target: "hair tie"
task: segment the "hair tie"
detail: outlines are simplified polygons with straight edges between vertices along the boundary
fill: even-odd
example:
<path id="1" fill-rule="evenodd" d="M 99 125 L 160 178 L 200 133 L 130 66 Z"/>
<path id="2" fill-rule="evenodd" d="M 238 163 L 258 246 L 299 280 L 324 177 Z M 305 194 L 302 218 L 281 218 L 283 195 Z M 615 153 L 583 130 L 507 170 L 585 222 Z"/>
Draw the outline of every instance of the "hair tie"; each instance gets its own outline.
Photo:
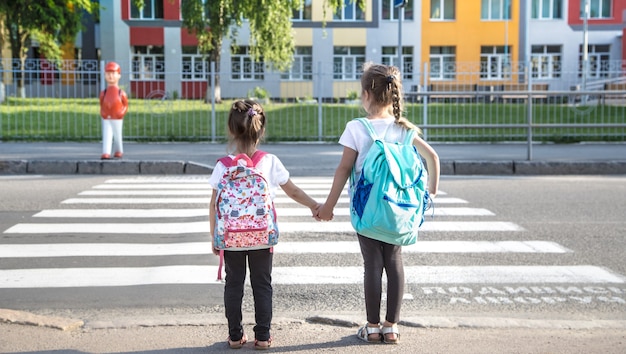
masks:
<path id="1" fill-rule="evenodd" d="M 258 114 L 257 113 L 254 109 L 254 107 L 253 109 L 252 107 L 248 109 L 247 114 L 249 117 L 253 117 Z"/>
<path id="2" fill-rule="evenodd" d="M 396 78 L 395 77 L 394 75 L 390 75 L 388 76 L 387 77 L 387 83 L 389 83 L 394 82 L 392 81 Z"/>

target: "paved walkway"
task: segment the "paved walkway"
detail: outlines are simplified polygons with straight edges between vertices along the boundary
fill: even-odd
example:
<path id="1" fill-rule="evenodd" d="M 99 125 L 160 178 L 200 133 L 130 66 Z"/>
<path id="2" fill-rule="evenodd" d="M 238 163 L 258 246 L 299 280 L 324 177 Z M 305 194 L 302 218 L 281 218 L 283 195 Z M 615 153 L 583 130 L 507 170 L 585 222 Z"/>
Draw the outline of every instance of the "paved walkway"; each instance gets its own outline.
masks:
<path id="1" fill-rule="evenodd" d="M 123 160 L 100 161 L 100 143 L 40 143 L 6 142 L 0 144 L 0 174 L 160 174 L 209 173 L 216 160 L 227 152 L 228 146 L 224 144 L 200 143 L 125 143 L 125 154 Z M 626 143 L 533 144 L 530 153 L 527 144 L 441 144 L 432 144 L 440 156 L 443 175 L 547 175 L 572 174 L 626 174 Z M 331 176 L 339 161 L 342 149 L 340 145 L 325 143 L 285 143 L 275 144 L 262 144 L 262 149 L 278 155 L 294 176 L 308 175 Z"/>

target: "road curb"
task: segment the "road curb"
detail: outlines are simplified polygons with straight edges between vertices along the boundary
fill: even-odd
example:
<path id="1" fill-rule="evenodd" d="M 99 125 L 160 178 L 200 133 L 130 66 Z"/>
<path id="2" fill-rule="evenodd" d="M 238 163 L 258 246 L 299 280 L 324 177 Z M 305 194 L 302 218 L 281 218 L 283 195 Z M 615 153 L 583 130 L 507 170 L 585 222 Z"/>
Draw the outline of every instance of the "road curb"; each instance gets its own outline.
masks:
<path id="1" fill-rule="evenodd" d="M 107 329 L 122 329 L 138 327 L 208 326 L 226 326 L 226 320 L 222 315 L 210 314 L 167 315 L 121 317 L 97 319 L 84 321 L 79 319 L 38 315 L 29 312 L 4 309 L 0 309 L 0 322 L 53 328 L 65 331 L 69 331 L 82 328 L 90 330 Z M 400 321 L 398 325 L 408 327 L 438 329 L 471 328 L 475 329 L 488 328 L 495 328 L 562 329 L 580 330 L 597 329 L 626 329 L 626 320 L 584 320 L 530 319 L 507 317 L 456 317 L 434 316 L 406 317 Z M 322 315 L 308 316 L 304 319 L 285 316 L 275 316 L 272 323 L 275 327 L 293 324 L 309 323 L 352 328 L 356 328 L 363 324 L 364 319 L 348 315 Z M 244 314 L 244 325 L 253 326 L 254 313 Z"/>
<path id="2" fill-rule="evenodd" d="M 81 328 L 84 324 L 83 320 L 62 317 L 37 315 L 29 312 L 6 309 L 0 309 L 0 322 L 11 323 L 23 325 L 29 325 L 41 327 L 47 327 L 57 329 L 64 331 L 69 331 Z"/>
<path id="3" fill-rule="evenodd" d="M 213 166 L 191 161 L 160 161 L 156 160 L 140 161 L 131 161 L 115 160 L 111 161 L 91 160 L 0 160 L 0 175 L 22 175 L 33 174 L 56 175 L 90 174 L 101 175 L 172 175 L 191 174 L 210 175 L 213 170 Z M 626 174 L 626 160 L 604 161 L 531 161 L 504 160 L 500 161 L 445 161 L 441 161 L 441 175 L 448 175 L 591 175 L 621 175 Z"/>

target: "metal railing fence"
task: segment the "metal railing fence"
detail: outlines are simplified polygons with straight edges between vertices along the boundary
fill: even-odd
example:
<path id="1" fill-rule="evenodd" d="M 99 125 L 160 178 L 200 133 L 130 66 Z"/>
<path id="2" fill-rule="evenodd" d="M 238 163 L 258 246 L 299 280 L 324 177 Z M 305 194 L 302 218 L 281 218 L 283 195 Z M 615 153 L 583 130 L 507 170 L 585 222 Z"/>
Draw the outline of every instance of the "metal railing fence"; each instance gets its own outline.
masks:
<path id="1" fill-rule="evenodd" d="M 583 88 L 580 72 L 560 73 L 558 80 L 523 80 L 527 76 L 523 66 L 510 70 L 505 80 L 481 79 L 480 64 L 472 66 L 479 72 L 457 72 L 455 81 L 436 80 L 428 75 L 428 67 L 424 65 L 423 75 L 417 74 L 403 83 L 405 92 L 405 116 L 421 128 L 429 141 L 461 142 L 487 142 L 510 141 L 529 142 L 626 141 L 626 74 L 619 63 L 600 77 L 586 80 Z M 268 127 L 266 141 L 336 141 L 348 120 L 366 114 L 351 94 L 360 90 L 360 81 L 335 80 L 337 73 L 318 69 L 312 73 L 312 80 L 292 81 L 281 79 L 281 73 L 265 72 L 262 80 L 237 80 L 241 75 L 222 70 L 219 77 L 223 101 L 219 103 L 205 100 L 211 96 L 215 75 L 209 74 L 207 79 L 192 81 L 182 80 L 193 76 L 186 72 L 161 72 L 158 79 L 131 80 L 132 73 L 125 76 L 121 85 L 131 96 L 129 111 L 124 122 L 125 140 L 148 141 L 224 141 L 226 137 L 226 120 L 232 99 L 242 98 L 263 92 L 269 94 L 267 98 L 257 97 L 267 111 Z M 97 141 L 101 138 L 98 95 L 103 84 L 102 64 L 94 61 L 65 61 L 55 64 L 40 60 L 29 60 L 24 70 L 14 63 L 2 67 L 0 87 L 0 139 L 4 141 L 18 140 L 37 141 Z"/>

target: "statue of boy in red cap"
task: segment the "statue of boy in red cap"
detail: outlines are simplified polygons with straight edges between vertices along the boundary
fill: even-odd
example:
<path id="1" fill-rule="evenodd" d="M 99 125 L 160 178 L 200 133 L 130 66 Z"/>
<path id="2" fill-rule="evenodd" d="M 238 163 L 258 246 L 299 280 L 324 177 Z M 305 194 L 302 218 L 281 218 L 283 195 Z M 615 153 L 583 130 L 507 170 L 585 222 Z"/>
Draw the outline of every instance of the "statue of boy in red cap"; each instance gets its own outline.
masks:
<path id="1" fill-rule="evenodd" d="M 100 114 L 102 118 L 102 152 L 101 159 L 111 159 L 111 150 L 113 141 L 115 141 L 114 158 L 122 158 L 123 154 L 123 141 L 122 136 L 123 118 L 127 111 L 128 107 L 128 98 L 125 92 L 119 88 L 118 84 L 121 77 L 121 68 L 116 62 L 109 62 L 105 67 L 105 79 L 108 87 L 101 92 L 99 97 L 100 101 Z"/>

